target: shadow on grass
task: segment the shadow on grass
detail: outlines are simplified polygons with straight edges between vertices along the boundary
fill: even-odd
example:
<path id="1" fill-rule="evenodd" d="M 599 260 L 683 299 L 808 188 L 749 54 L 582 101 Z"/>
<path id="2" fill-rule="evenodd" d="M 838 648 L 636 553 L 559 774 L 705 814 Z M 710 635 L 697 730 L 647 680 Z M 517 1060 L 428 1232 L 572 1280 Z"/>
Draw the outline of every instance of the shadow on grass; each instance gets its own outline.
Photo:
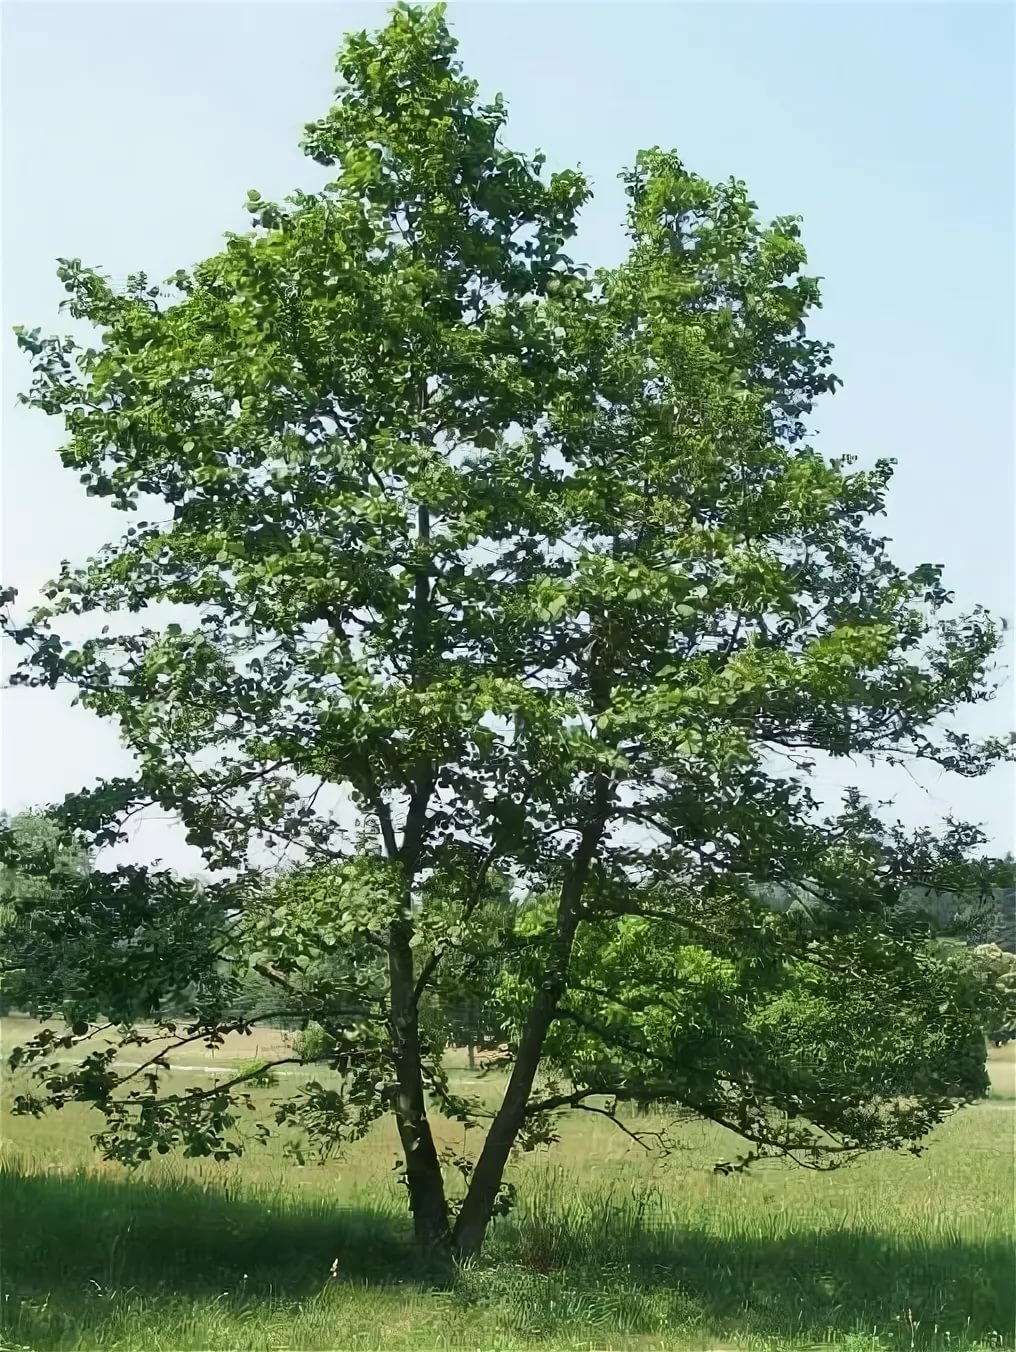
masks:
<path id="1" fill-rule="evenodd" d="M 364 1284 L 400 1281 L 428 1282 L 410 1244 L 408 1225 L 384 1211 L 344 1206 L 331 1198 L 285 1194 L 220 1184 L 206 1187 L 191 1181 L 155 1181 L 85 1172 L 47 1174 L 0 1169 L 3 1224 L 2 1273 L 4 1289 L 50 1294 L 71 1286 L 208 1296 L 249 1292 L 297 1298 L 319 1291 L 328 1283 L 333 1262 L 342 1281 Z"/>
<path id="2" fill-rule="evenodd" d="M 943 1221 L 907 1232 L 844 1227 L 833 1230 L 781 1221 L 761 1233 L 731 1210 L 719 1228 L 673 1218 L 663 1225 L 632 1218 L 622 1205 L 615 1215 L 589 1215 L 584 1224 L 564 1224 L 546 1212 L 532 1224 L 507 1227 L 495 1238 L 490 1258 L 543 1275 L 551 1289 L 598 1290 L 611 1309 L 610 1292 L 630 1292 L 629 1315 L 640 1306 L 654 1317 L 664 1310 L 674 1326 L 705 1328 L 717 1341 L 728 1342 L 750 1335 L 783 1346 L 881 1330 L 881 1341 L 864 1346 L 946 1349 L 967 1346 L 1013 1347 L 1016 1324 L 1016 1266 L 1011 1239 L 994 1232 L 981 1238 L 961 1235 L 948 1221 L 948 1197 L 942 1197 Z M 491 1279 L 498 1282 L 498 1269 L 491 1261 Z"/>
<path id="3" fill-rule="evenodd" d="M 516 1346 L 589 1325 L 599 1339 L 695 1329 L 726 1342 L 750 1335 L 784 1347 L 865 1329 L 900 1330 L 890 1345 L 936 1348 L 1008 1339 L 1015 1321 L 1012 1247 L 1000 1240 L 966 1241 L 942 1231 L 937 1234 L 885 1235 L 854 1230 L 776 1232 L 770 1237 L 741 1232 L 707 1233 L 692 1227 L 642 1225 L 622 1208 L 582 1222 L 520 1218 L 496 1229 L 488 1258 L 440 1298 L 454 1324 L 456 1307 L 512 1331 Z M 2 1287 L 8 1310 L 44 1301 L 47 1312 L 32 1339 L 35 1347 L 64 1345 L 46 1330 L 90 1326 L 103 1300 L 209 1300 L 228 1294 L 232 1303 L 295 1302 L 321 1291 L 337 1262 L 336 1294 L 342 1285 L 424 1291 L 436 1285 L 410 1247 L 408 1216 L 340 1206 L 330 1197 L 296 1196 L 182 1182 L 151 1182 L 93 1174 L 50 1175 L 5 1169 L 0 1175 L 3 1220 Z M 917 1327 L 894 1323 L 910 1310 Z M 21 1315 L 18 1331 L 32 1330 Z"/>

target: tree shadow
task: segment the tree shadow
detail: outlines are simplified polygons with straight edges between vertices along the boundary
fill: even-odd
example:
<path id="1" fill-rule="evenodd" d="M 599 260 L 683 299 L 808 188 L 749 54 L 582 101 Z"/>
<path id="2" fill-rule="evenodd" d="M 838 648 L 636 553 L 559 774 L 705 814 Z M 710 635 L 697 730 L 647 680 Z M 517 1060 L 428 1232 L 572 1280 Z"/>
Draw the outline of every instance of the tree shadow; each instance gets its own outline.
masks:
<path id="1" fill-rule="evenodd" d="M 456 1304 L 481 1304 L 494 1324 L 509 1326 L 514 1337 L 549 1339 L 586 1321 L 613 1341 L 666 1328 L 697 1327 L 725 1343 L 750 1334 L 781 1346 L 874 1328 L 892 1331 L 903 1320 L 903 1345 L 918 1348 L 954 1347 L 1009 1334 L 1016 1324 L 1012 1246 L 993 1240 L 975 1242 L 941 1233 L 911 1238 L 850 1229 L 758 1236 L 632 1222 L 609 1214 L 590 1226 L 546 1225 L 520 1217 L 496 1228 L 489 1256 L 446 1297 Z M 98 1174 L 21 1173 L 8 1169 L 0 1173 L 4 1230 L 0 1269 L 5 1310 L 22 1312 L 7 1329 L 38 1348 L 64 1345 L 59 1329 L 86 1330 L 118 1301 L 230 1298 L 233 1303 L 295 1301 L 343 1284 L 429 1291 L 443 1285 L 413 1251 L 408 1216 L 362 1207 L 341 1207 L 331 1196 L 286 1195 L 184 1181 L 151 1181 Z M 45 1310 L 36 1323 L 24 1312 L 36 1303 Z"/>
<path id="2" fill-rule="evenodd" d="M 754 1327 L 765 1326 L 774 1337 L 809 1324 L 814 1332 L 877 1327 L 891 1331 L 899 1320 L 910 1340 L 915 1322 L 922 1324 L 926 1337 L 935 1330 L 986 1338 L 1001 1333 L 1006 1336 L 1016 1325 L 1016 1306 L 1012 1248 L 1002 1242 L 926 1241 L 917 1235 L 910 1242 L 865 1231 L 837 1230 L 771 1239 L 721 1239 L 699 1235 L 669 1239 L 665 1262 L 643 1276 L 643 1283 L 678 1281 L 695 1302 L 707 1309 L 716 1322 L 730 1327 L 750 1313 Z"/>
<path id="3" fill-rule="evenodd" d="M 749 1332 L 782 1345 L 797 1340 L 827 1341 L 831 1333 L 848 1334 L 877 1327 L 885 1337 L 914 1348 L 962 1346 L 972 1341 L 1010 1347 L 1016 1322 L 1016 1269 L 1011 1242 L 914 1233 L 909 1237 L 846 1227 L 835 1230 L 802 1229 L 798 1234 L 712 1234 L 701 1229 L 646 1225 L 642 1228 L 622 1225 L 615 1234 L 606 1227 L 581 1234 L 578 1245 L 565 1233 L 556 1255 L 540 1242 L 539 1227 L 529 1232 L 521 1225 L 499 1245 L 503 1257 L 580 1290 L 595 1282 L 602 1293 L 630 1288 L 659 1297 L 652 1309 L 671 1308 L 675 1322 L 698 1320 L 723 1342 Z"/>
<path id="4" fill-rule="evenodd" d="M 357 1283 L 430 1282 L 430 1275 L 414 1254 L 407 1222 L 380 1210 L 342 1205 L 331 1197 L 284 1197 L 265 1191 L 262 1202 L 251 1189 L 234 1189 L 227 1183 L 208 1187 L 188 1180 L 155 1181 L 85 1172 L 70 1174 L 21 1173 L 8 1169 L 0 1173 L 5 1239 L 2 1252 L 4 1289 L 46 1293 L 68 1286 L 212 1296 L 241 1291 L 298 1297 L 320 1291 L 331 1279 Z"/>

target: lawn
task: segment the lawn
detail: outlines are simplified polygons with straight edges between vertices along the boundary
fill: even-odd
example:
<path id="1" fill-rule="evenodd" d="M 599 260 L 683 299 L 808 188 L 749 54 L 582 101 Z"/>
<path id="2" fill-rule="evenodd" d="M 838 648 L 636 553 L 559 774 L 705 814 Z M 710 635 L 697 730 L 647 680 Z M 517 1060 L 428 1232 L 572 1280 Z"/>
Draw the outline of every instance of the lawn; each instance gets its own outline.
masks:
<path id="1" fill-rule="evenodd" d="M 408 1248 L 405 1195 L 392 1170 L 395 1153 L 390 1123 L 328 1164 L 293 1167 L 269 1147 L 230 1167 L 162 1160 L 131 1176 L 96 1159 L 90 1148 L 88 1111 L 70 1109 L 37 1123 L 3 1116 L 2 1348 L 151 1349 L 619 1349 L 965 1349 L 1014 1346 L 1013 1196 L 1016 1059 L 1012 1046 L 990 1052 L 995 1089 L 989 1101 L 962 1111 L 938 1130 L 921 1157 L 880 1156 L 822 1175 L 773 1164 L 743 1178 L 716 1175 L 710 1166 L 737 1146 L 727 1133 L 698 1123 L 679 1128 L 679 1150 L 664 1159 L 643 1152 L 607 1121 L 580 1115 L 566 1124 L 560 1146 L 515 1165 L 519 1210 L 495 1225 L 489 1252 L 450 1289 L 434 1290 Z M 248 1039 L 215 1055 L 220 1067 L 273 1051 L 267 1040 L 256 1053 Z M 461 1128 L 441 1122 L 444 1143 L 463 1145 Z M 461 1059 L 451 1066 L 458 1088 L 471 1079 Z M 5 1020 L 4 1045 L 21 1030 Z M 207 1057 L 195 1052 L 187 1064 L 199 1068 Z M 207 1079 L 198 1068 L 178 1080 Z"/>

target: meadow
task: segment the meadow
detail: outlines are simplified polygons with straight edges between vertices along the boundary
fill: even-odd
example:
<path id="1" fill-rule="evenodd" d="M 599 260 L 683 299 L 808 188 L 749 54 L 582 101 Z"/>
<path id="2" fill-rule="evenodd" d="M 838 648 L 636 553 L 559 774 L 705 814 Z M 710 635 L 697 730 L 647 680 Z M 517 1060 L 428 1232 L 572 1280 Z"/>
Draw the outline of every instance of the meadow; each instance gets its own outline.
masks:
<path id="1" fill-rule="evenodd" d="M 921 1157 L 880 1155 L 826 1175 L 773 1162 L 741 1177 L 715 1174 L 712 1164 L 737 1152 L 737 1142 L 721 1129 L 697 1123 L 676 1128 L 677 1149 L 666 1156 L 645 1152 L 605 1119 L 580 1113 L 565 1121 L 558 1146 L 523 1158 L 511 1169 L 520 1197 L 514 1214 L 495 1223 L 488 1251 L 449 1288 L 434 1290 L 411 1251 L 404 1193 L 392 1168 L 397 1153 L 390 1122 L 325 1164 L 291 1165 L 274 1146 L 252 1152 L 231 1166 L 162 1158 L 132 1175 L 95 1157 L 88 1137 L 98 1123 L 86 1109 L 69 1108 L 36 1122 L 10 1116 L 6 1104 L 18 1077 L 6 1075 L 2 1123 L 0 1285 L 3 1327 L 0 1349 L 113 1349 L 178 1352 L 200 1349 L 583 1349 L 690 1352 L 694 1349 L 983 1349 L 1015 1346 L 1014 1135 L 1016 1128 L 1016 1047 L 990 1051 L 992 1098 L 956 1114 L 933 1135 Z M 223 1068 L 275 1050 L 271 1035 L 257 1047 L 241 1039 L 214 1055 L 191 1053 L 178 1082 L 207 1081 L 206 1062 Z M 460 1054 L 449 1059 L 454 1087 L 494 1095 L 498 1084 L 470 1075 Z M 442 1144 L 464 1146 L 462 1128 L 437 1119 Z M 20 1020 L 2 1022 L 5 1048 L 25 1036 Z M 281 1091 L 258 1090 L 265 1105 Z"/>

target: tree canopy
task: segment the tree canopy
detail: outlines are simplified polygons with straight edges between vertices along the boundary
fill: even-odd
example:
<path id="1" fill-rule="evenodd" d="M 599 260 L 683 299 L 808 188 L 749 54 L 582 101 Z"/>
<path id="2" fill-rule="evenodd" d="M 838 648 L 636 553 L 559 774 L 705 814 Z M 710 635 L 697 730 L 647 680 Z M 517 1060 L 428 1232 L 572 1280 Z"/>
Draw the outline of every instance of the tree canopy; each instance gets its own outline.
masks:
<path id="1" fill-rule="evenodd" d="M 74 683 L 83 706 L 116 722 L 138 772 L 67 798 L 59 820 L 91 844 L 117 839 L 127 815 L 152 802 L 176 816 L 221 882 L 201 891 L 141 870 L 80 884 L 132 933 L 119 968 L 97 955 L 91 1016 L 129 1023 L 158 1013 L 175 970 L 198 992 L 186 1037 L 218 1035 L 237 981 L 254 970 L 329 1040 L 342 1089 L 309 1082 L 278 1115 L 331 1142 L 394 1114 L 418 1239 L 443 1251 L 474 1254 L 505 1193 L 505 1167 L 515 1147 L 551 1135 L 553 1113 L 635 1095 L 725 1123 L 760 1153 L 830 1164 L 876 1146 L 914 1146 L 953 1106 L 984 1092 L 984 1044 L 970 982 L 920 942 L 899 901 L 916 885 L 944 892 L 992 886 L 1003 877 L 973 825 L 909 833 L 854 793 L 824 808 L 809 783 L 816 755 L 924 763 L 976 777 L 1011 751 L 1005 738 L 975 742 L 954 716 L 990 696 L 1000 626 L 980 608 L 958 617 L 938 566 L 898 567 L 878 531 L 892 466 L 823 458 L 805 428 L 816 398 L 835 390 L 830 348 L 805 330 L 820 297 L 793 216 L 762 223 L 741 181 L 706 182 L 670 151 L 646 150 L 624 174 L 629 252 L 617 268 L 586 270 L 567 253 L 590 190 L 582 175 L 506 149 L 503 101 L 484 102 L 461 68 L 441 11 L 398 7 L 383 30 L 346 39 L 335 105 L 306 131 L 305 151 L 332 174 L 324 187 L 275 202 L 249 192 L 251 229 L 161 287 L 139 272 L 122 291 L 76 259 L 60 263 L 70 315 L 95 327 L 93 344 L 19 330 L 35 371 L 28 403 L 66 423 L 63 464 L 134 523 L 92 560 L 64 565 L 34 612 L 5 620 L 28 684 Z M 127 1161 L 179 1143 L 193 1153 L 227 1154 L 242 1144 L 225 1092 L 173 1096 L 155 1064 L 143 1092 L 122 1084 L 109 1056 L 100 1071 L 50 1073 L 49 1101 L 85 1096 L 107 1115 L 104 1150 Z M 454 989 L 493 1000 L 506 1031 L 507 1088 L 491 1121 L 448 1093 L 428 1017 Z M 436 1107 L 481 1124 L 463 1198 L 450 1200 L 427 1113 Z M 75 645 L 60 635 L 63 616 L 126 616 Z M 269 885 L 259 871 L 265 847 L 288 851 L 300 865 Z M 786 915 L 758 900 L 763 887 L 788 887 L 803 904 Z M 179 623 L 145 624 L 150 606 L 182 606 Z"/>

